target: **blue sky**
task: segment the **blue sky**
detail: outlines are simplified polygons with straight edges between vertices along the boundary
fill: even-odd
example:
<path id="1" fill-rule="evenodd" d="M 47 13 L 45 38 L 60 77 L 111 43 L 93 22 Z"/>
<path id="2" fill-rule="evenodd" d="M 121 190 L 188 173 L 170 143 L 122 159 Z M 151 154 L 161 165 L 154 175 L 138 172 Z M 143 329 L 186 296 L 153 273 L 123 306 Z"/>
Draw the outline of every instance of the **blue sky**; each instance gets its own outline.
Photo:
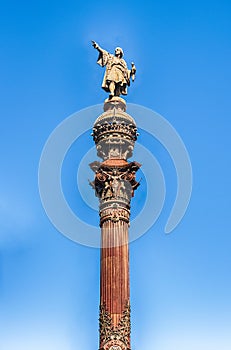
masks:
<path id="1" fill-rule="evenodd" d="M 0 37 L 1 41 L 0 66 L 1 155 L 0 192 L 0 350 L 70 350 L 84 348 L 88 350 L 98 347 L 99 259 L 99 250 L 79 245 L 67 239 L 54 228 L 45 213 L 40 200 L 38 186 L 38 164 L 43 147 L 52 130 L 69 115 L 86 107 L 101 103 L 107 96 L 100 88 L 103 71 L 96 63 L 97 54 L 89 44 L 92 38 L 111 52 L 117 45 L 123 48 L 127 62 L 134 60 L 137 67 L 137 79 L 130 89 L 127 101 L 145 106 L 158 112 L 174 126 L 185 143 L 192 163 L 194 182 L 191 201 L 183 220 L 170 235 L 164 235 L 164 228 L 176 194 L 176 178 L 173 166 L 165 151 L 152 139 L 141 133 L 140 140 L 153 152 L 160 163 L 166 179 L 166 201 L 158 221 L 146 234 L 130 245 L 132 321 L 132 349 L 179 350 L 227 350 L 231 348 L 230 328 L 231 324 L 230 233 L 230 129 L 231 27 L 230 23 L 231 5 L 228 1 L 139 1 L 95 2 L 86 0 L 83 4 L 76 1 L 2 2 L 0 13 Z M 76 195 L 75 179 L 78 163 L 76 154 L 76 163 L 67 160 L 63 184 L 70 202 L 78 209 L 82 202 Z M 82 143 L 82 150 L 91 148 L 94 142 L 90 139 Z M 74 160 L 74 146 L 70 158 Z M 144 194 L 142 186 L 137 190 Z M 95 211 L 95 223 L 99 219 Z"/>

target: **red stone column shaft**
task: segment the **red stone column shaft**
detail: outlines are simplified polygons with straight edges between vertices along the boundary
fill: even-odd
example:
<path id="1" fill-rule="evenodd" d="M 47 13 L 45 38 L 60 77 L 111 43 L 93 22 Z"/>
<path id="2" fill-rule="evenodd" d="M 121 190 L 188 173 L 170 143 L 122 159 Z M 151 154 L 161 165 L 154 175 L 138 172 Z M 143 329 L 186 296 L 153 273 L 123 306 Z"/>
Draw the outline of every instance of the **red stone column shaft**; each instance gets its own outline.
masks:
<path id="1" fill-rule="evenodd" d="M 114 222 L 109 220 L 102 223 L 101 234 L 101 260 L 100 295 L 100 301 L 101 305 L 105 304 L 107 310 L 111 315 L 114 326 L 116 326 L 121 318 L 126 305 L 129 301 L 130 296 L 129 283 L 129 260 L 128 237 L 128 223 L 121 220 Z"/>

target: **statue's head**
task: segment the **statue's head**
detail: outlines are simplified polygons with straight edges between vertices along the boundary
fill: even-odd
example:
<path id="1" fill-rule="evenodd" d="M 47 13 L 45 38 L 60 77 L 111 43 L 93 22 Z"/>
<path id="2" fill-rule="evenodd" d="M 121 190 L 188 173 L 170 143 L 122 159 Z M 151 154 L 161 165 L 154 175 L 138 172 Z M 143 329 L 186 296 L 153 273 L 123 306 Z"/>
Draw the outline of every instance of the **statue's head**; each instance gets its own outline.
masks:
<path id="1" fill-rule="evenodd" d="M 122 48 L 118 47 L 116 47 L 115 50 L 115 56 L 119 56 L 121 59 L 123 56 L 123 52 Z"/>

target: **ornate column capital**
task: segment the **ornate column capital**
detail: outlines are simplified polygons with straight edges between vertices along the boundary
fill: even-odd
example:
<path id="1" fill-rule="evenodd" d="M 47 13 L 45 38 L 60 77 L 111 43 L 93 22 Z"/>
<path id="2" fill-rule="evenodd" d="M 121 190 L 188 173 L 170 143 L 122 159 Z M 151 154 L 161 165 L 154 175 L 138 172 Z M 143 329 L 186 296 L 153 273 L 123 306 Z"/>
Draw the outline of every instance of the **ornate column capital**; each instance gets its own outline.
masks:
<path id="1" fill-rule="evenodd" d="M 109 159 L 103 162 L 94 162 L 90 164 L 91 169 L 95 172 L 95 177 L 94 181 L 90 182 L 91 186 L 95 189 L 95 193 L 100 201 L 100 225 L 102 225 L 104 221 L 111 220 L 115 222 L 121 219 L 129 224 L 130 210 L 130 200 L 140 183 L 136 181 L 136 172 L 141 166 L 139 163 L 135 162 L 128 163 L 127 161 L 119 159 Z"/>

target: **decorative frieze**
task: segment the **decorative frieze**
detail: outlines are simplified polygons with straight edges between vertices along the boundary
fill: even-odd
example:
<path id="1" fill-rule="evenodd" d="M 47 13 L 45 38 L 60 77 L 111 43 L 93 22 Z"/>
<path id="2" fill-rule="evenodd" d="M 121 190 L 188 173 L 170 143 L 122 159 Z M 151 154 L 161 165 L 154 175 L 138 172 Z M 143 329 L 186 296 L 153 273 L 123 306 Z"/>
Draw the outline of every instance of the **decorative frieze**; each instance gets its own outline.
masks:
<path id="1" fill-rule="evenodd" d="M 132 156 L 135 140 L 136 142 L 138 136 L 137 129 L 134 119 L 130 115 L 125 112 L 126 108 L 126 104 L 124 100 L 118 97 L 114 97 L 114 98 L 106 100 L 104 106 L 105 112 L 97 118 L 95 122 L 93 127 L 93 131 L 92 135 L 95 142 L 98 156 L 104 160 L 113 158 L 122 159 L 126 160 Z"/>
<path id="2" fill-rule="evenodd" d="M 114 325 L 110 314 L 107 310 L 105 304 L 100 305 L 99 329 L 100 335 L 100 350 L 130 350 L 130 335 L 131 331 L 130 312 L 130 306 L 129 302 L 127 302 L 124 309 L 121 317 L 117 326 Z"/>
<path id="3" fill-rule="evenodd" d="M 113 222 L 116 222 L 120 220 L 124 221 L 129 224 L 130 212 L 130 211 L 126 209 L 118 208 L 116 205 L 116 208 L 107 208 L 100 211 L 100 226 L 102 226 L 105 221 L 110 220 Z"/>

